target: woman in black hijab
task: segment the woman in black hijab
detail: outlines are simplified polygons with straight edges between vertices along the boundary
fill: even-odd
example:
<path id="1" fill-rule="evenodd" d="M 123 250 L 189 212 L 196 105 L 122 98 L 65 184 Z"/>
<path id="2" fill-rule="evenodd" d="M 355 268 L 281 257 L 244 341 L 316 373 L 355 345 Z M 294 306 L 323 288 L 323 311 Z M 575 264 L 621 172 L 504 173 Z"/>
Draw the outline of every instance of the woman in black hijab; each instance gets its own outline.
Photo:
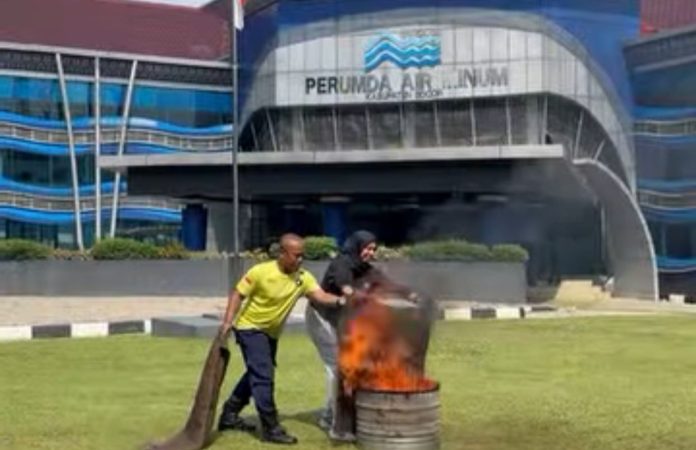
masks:
<path id="1" fill-rule="evenodd" d="M 381 272 L 370 263 L 373 259 L 377 248 L 376 237 L 372 232 L 362 230 L 354 233 L 346 240 L 340 254 L 332 260 L 321 283 L 322 288 L 327 292 L 340 296 L 347 295 L 360 284 L 383 278 Z M 337 330 L 342 310 L 335 308 L 327 308 L 322 305 L 310 303 L 306 310 L 306 324 L 308 332 L 319 353 L 325 367 L 327 379 L 327 391 L 326 406 L 319 420 L 319 426 L 326 431 L 333 437 L 332 428 L 334 420 L 336 398 L 338 385 L 337 378 L 337 359 L 338 343 Z"/>

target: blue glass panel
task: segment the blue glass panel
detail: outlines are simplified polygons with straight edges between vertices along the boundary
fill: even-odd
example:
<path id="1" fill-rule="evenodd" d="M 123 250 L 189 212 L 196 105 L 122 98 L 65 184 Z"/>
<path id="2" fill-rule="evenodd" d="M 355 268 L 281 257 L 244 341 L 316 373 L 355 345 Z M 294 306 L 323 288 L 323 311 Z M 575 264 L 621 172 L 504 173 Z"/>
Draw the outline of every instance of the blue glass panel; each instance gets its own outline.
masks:
<path id="1" fill-rule="evenodd" d="M 0 217 L 2 218 L 24 222 L 43 224 L 68 225 L 74 223 L 74 213 L 71 211 L 56 211 L 36 210 L 28 208 L 18 207 L 6 205 L 0 205 Z M 121 220 L 135 220 L 170 223 L 177 223 L 181 222 L 181 212 L 177 210 L 158 208 L 137 208 L 125 207 L 119 209 L 118 218 Z M 83 222 L 92 222 L 96 219 L 94 211 L 86 211 L 81 214 L 81 218 Z M 111 213 L 109 209 L 102 209 L 102 219 L 108 219 Z"/>
<path id="2" fill-rule="evenodd" d="M 0 190 L 35 195 L 54 197 L 72 197 L 72 187 L 48 187 L 18 182 L 4 177 L 0 177 Z M 91 196 L 95 194 L 95 186 L 91 184 L 80 186 L 79 190 L 81 196 Z M 105 195 L 113 192 L 114 182 L 103 182 L 101 192 Z M 127 182 L 121 182 L 121 192 L 127 192 Z"/>
<path id="3" fill-rule="evenodd" d="M 122 107 L 120 106 L 124 104 L 126 89 L 125 85 L 103 83 L 101 86 L 101 99 L 102 107 L 107 106 Z"/>
<path id="4" fill-rule="evenodd" d="M 69 81 L 66 86 L 69 101 L 72 103 L 92 103 L 92 83 L 83 82 Z"/>
<path id="5" fill-rule="evenodd" d="M 131 116 L 151 119 L 187 127 L 205 127 L 225 124 L 231 122 L 232 108 L 232 93 L 224 92 L 149 86 L 141 86 L 135 85 L 133 94 Z M 0 76 L 0 110 L 44 118 L 59 119 L 62 114 L 62 99 L 58 80 L 5 76 Z M 69 81 L 67 85 L 68 97 L 70 101 L 74 119 L 87 118 L 91 113 L 93 98 L 93 85 L 87 82 Z M 121 116 L 125 102 L 126 86 L 122 84 L 104 83 L 101 90 L 102 116 Z"/>

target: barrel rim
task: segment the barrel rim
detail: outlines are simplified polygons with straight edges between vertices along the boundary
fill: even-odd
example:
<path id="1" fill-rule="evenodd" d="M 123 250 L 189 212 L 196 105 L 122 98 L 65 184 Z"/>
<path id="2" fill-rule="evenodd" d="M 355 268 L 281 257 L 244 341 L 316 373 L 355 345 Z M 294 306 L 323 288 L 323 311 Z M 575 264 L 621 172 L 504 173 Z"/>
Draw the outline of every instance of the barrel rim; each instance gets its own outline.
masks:
<path id="1" fill-rule="evenodd" d="M 395 394 L 406 395 L 423 394 L 436 392 L 440 390 L 440 383 L 436 381 L 434 387 L 427 389 L 423 390 L 403 391 L 395 390 L 377 389 L 361 388 L 357 390 L 357 394 L 361 393 L 370 394 Z"/>

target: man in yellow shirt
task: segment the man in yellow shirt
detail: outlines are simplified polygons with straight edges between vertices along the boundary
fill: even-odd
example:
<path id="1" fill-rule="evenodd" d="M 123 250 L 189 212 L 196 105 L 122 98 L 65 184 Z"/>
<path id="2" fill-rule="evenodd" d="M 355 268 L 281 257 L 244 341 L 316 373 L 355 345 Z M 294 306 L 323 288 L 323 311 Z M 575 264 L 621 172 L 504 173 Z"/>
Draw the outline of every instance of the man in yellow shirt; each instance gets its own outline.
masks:
<path id="1" fill-rule="evenodd" d="M 274 372 L 278 340 L 286 320 L 298 299 L 303 296 L 322 304 L 340 306 L 345 303 L 345 298 L 324 292 L 312 274 L 302 269 L 301 265 L 304 255 L 304 242 L 298 235 L 286 234 L 280 239 L 280 254 L 277 260 L 257 264 L 246 273 L 231 292 L 221 330 L 226 335 L 233 328 L 247 369 L 225 404 L 217 427 L 221 431 L 233 429 L 252 432 L 255 428 L 238 415 L 253 397 L 262 424 L 262 440 L 270 442 L 284 444 L 296 444 L 297 439 L 280 426 L 274 399 Z"/>

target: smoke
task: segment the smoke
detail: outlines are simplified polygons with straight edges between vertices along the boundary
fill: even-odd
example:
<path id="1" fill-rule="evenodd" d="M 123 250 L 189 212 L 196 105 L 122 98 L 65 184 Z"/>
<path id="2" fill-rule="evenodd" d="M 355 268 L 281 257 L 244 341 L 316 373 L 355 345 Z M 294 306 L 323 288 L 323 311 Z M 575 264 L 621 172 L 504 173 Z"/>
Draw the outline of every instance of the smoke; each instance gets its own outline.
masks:
<path id="1" fill-rule="evenodd" d="M 579 275 L 596 273 L 600 268 L 602 259 L 601 242 L 601 227 L 596 200 L 573 174 L 573 170 L 564 160 L 539 162 L 509 162 L 463 169 L 463 175 L 471 179 L 469 192 L 435 203 L 421 204 L 420 215 L 408 233 L 408 242 L 448 239 L 462 239 L 491 246 L 499 244 L 518 244 L 529 252 L 528 275 L 531 284 L 541 281 L 554 283 L 561 275 Z"/>

